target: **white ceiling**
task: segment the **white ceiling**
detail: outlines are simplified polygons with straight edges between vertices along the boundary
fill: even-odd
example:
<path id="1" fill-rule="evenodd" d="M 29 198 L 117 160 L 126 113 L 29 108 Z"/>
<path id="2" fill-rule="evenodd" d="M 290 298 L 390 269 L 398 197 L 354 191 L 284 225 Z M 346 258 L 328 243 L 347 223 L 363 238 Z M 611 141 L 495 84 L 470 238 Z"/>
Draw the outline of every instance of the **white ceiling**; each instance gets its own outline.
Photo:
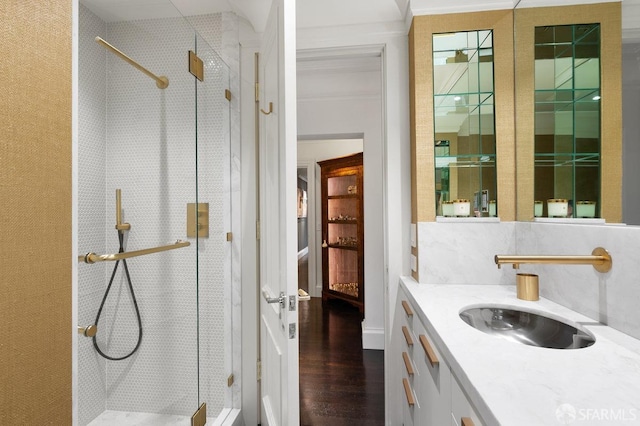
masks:
<path id="1" fill-rule="evenodd" d="M 475 0 L 296 0 L 298 28 L 328 27 L 341 25 L 370 24 L 385 22 L 406 21 L 408 13 L 412 16 L 419 15 L 501 9 L 516 7 L 530 7 L 544 5 L 557 5 L 559 0 L 490 0 L 481 2 Z M 250 22 L 257 32 L 263 31 L 270 5 L 270 0 L 79 0 L 95 13 L 107 21 L 113 21 L 150 18 L 198 15 L 228 11 L 233 12 Z M 623 0 L 623 29 L 627 32 L 640 32 L 640 0 Z M 618 0 L 564 0 L 561 4 L 590 3 Z"/>

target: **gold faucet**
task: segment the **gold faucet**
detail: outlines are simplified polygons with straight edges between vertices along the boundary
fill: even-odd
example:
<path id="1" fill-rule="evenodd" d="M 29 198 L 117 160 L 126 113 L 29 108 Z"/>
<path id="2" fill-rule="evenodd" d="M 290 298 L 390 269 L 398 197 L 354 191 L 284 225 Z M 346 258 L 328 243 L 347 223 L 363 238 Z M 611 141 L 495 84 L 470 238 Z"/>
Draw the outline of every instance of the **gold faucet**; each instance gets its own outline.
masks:
<path id="1" fill-rule="evenodd" d="M 494 259 L 499 269 L 502 264 L 513 264 L 513 269 L 518 269 L 520 264 L 591 264 L 597 271 L 602 273 L 607 272 L 612 268 L 612 259 L 607 250 L 601 247 L 598 247 L 593 250 L 591 255 L 495 255 Z"/>

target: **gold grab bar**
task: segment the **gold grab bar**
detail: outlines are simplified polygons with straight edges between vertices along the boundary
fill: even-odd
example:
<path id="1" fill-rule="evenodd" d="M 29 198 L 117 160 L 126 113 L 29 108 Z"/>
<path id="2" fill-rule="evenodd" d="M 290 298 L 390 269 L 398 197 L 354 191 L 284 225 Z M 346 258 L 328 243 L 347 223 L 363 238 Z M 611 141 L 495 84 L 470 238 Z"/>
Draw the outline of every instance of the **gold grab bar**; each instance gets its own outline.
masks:
<path id="1" fill-rule="evenodd" d="M 167 88 L 169 84 L 168 78 L 164 76 L 159 77 L 154 74 L 145 68 L 129 57 L 121 51 L 100 37 L 98 35 L 95 39 L 95 41 L 107 48 L 127 62 L 142 72 L 156 81 L 156 86 L 161 89 Z"/>
<path id="2" fill-rule="evenodd" d="M 612 266 L 612 259 L 607 250 L 601 247 L 598 247 L 593 250 L 591 255 L 531 255 L 527 256 L 513 255 L 495 255 L 494 259 L 499 268 L 504 264 L 512 263 L 515 270 L 521 264 L 525 263 L 532 264 L 590 264 L 599 272 L 608 272 Z"/>
<path id="3" fill-rule="evenodd" d="M 78 256 L 78 261 L 90 264 L 105 261 L 114 261 L 156 253 L 180 248 L 190 246 L 190 242 L 178 240 L 175 243 L 163 246 L 126 252 L 110 254 L 98 255 L 92 252 Z"/>

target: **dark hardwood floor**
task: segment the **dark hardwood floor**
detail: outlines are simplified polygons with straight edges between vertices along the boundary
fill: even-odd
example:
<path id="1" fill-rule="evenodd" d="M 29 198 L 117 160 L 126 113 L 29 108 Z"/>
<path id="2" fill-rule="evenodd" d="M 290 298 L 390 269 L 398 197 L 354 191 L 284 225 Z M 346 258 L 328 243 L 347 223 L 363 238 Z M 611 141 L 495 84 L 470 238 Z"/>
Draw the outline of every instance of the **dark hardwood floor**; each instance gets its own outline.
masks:
<path id="1" fill-rule="evenodd" d="M 325 304 L 324 309 L 320 298 L 312 298 L 308 301 L 301 301 L 299 305 L 300 349 L 300 425 L 336 426 L 343 425 L 384 425 L 384 366 L 383 351 L 362 349 L 361 318 L 357 308 L 338 300 L 332 300 Z"/>

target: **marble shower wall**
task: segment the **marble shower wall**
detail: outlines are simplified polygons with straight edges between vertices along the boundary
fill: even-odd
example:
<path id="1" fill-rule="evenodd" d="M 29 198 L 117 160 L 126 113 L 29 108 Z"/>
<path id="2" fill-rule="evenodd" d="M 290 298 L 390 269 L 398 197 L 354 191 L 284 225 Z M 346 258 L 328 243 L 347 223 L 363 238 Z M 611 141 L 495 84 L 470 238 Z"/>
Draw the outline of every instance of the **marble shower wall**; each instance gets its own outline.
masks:
<path id="1" fill-rule="evenodd" d="M 613 269 L 607 273 L 599 273 L 591 265 L 521 265 L 519 272 L 539 274 L 541 296 L 574 310 L 632 336 L 640 339 L 640 285 L 638 278 L 638 267 L 640 263 L 640 227 L 617 225 L 592 225 L 561 223 L 512 222 L 486 223 L 453 222 L 449 223 L 427 222 L 418 224 L 419 270 L 420 282 L 432 284 L 490 284 L 515 285 L 515 272 L 510 266 L 497 269 L 493 258 L 495 254 L 535 254 L 588 255 L 598 246 L 606 248 L 613 258 Z"/>

